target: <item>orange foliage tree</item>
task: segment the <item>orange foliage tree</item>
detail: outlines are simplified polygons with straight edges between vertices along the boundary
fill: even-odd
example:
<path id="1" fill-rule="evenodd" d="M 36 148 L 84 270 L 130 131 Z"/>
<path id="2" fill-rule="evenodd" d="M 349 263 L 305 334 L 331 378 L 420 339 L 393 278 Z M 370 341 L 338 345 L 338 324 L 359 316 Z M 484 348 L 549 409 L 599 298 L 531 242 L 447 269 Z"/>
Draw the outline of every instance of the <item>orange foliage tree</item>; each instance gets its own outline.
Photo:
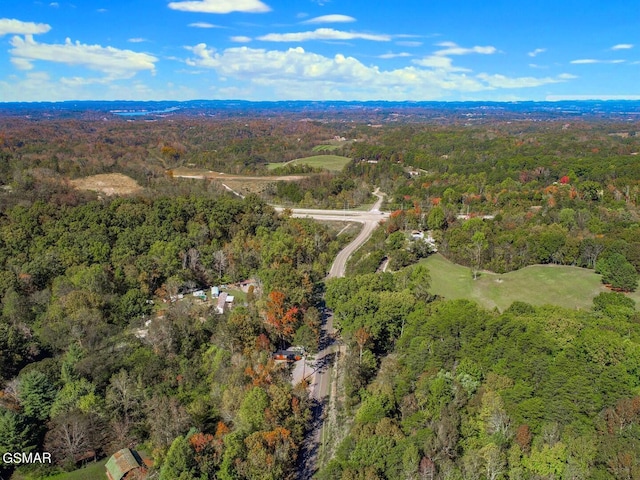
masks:
<path id="1" fill-rule="evenodd" d="M 273 329 L 280 339 L 281 343 L 292 338 L 297 324 L 299 320 L 299 308 L 295 306 L 287 308 L 285 301 L 286 297 L 284 293 L 275 289 L 268 296 L 266 312 L 266 323 Z"/>

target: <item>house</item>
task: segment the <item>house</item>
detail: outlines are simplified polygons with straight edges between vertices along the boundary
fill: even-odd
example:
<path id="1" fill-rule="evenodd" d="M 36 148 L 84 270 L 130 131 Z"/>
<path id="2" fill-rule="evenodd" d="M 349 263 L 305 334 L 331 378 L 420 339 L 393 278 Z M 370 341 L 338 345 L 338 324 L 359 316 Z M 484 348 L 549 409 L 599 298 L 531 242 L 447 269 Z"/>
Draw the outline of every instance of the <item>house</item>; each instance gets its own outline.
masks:
<path id="1" fill-rule="evenodd" d="M 212 298 L 216 298 L 219 296 L 220 292 L 220 290 L 218 286 L 212 286 L 211 288 L 211 292 Z"/>
<path id="2" fill-rule="evenodd" d="M 107 477 L 110 480 L 141 480 L 147 478 L 147 465 L 137 452 L 128 448 L 123 448 L 110 457 L 105 466 Z"/>
<path id="3" fill-rule="evenodd" d="M 225 292 L 223 292 L 219 294 L 216 309 L 216 313 L 219 314 L 223 314 L 225 310 L 228 294 Z"/>

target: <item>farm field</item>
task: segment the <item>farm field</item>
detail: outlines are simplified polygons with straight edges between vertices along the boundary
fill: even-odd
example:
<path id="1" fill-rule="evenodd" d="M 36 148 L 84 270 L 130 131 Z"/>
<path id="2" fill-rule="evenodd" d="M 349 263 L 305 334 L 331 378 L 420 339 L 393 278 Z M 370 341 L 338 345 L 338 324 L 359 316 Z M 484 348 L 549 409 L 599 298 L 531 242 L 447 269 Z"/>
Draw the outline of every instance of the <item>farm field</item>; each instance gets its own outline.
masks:
<path id="1" fill-rule="evenodd" d="M 272 163 L 268 164 L 268 169 L 271 170 L 288 165 L 307 165 L 316 168 L 323 168 L 332 171 L 341 171 L 344 167 L 351 159 L 347 157 L 335 155 L 316 155 L 297 159 L 284 163 Z"/>
<path id="2" fill-rule="evenodd" d="M 429 267 L 432 285 L 432 292 L 448 299 L 470 299 L 489 309 L 497 308 L 502 311 L 509 307 L 514 301 L 520 301 L 535 305 L 553 304 L 570 308 L 591 309 L 592 299 L 601 292 L 609 291 L 600 283 L 600 276 L 591 270 L 577 267 L 552 265 L 533 265 L 517 271 L 501 274 L 482 272 L 478 279 L 474 281 L 469 268 L 451 262 L 438 253 L 422 261 Z M 638 300 L 637 294 L 633 293 L 630 297 Z"/>

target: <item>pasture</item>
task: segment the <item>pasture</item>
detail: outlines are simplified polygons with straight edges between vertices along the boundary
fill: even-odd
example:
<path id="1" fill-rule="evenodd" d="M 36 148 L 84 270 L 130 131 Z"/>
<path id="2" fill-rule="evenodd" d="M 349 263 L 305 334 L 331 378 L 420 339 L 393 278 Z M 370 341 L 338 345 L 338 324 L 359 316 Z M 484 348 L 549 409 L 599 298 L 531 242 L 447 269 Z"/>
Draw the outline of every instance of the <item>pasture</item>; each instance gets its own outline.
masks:
<path id="1" fill-rule="evenodd" d="M 339 144 L 326 144 L 318 145 L 312 148 L 313 153 L 327 152 L 339 150 L 342 146 L 342 145 L 338 143 Z"/>
<path id="2" fill-rule="evenodd" d="M 539 265 L 529 266 L 517 271 L 500 274 L 483 271 L 475 282 L 469 268 L 451 262 L 438 253 L 423 260 L 430 270 L 432 287 L 431 292 L 449 299 L 470 299 L 489 309 L 497 308 L 502 311 L 509 307 L 514 301 L 520 301 L 535 305 L 553 304 L 569 308 L 590 309 L 592 305 L 592 299 L 601 292 L 609 291 L 600 283 L 600 276 L 592 270 L 576 267 L 552 265 Z M 638 297 L 633 293 L 630 297 L 637 301 Z"/>

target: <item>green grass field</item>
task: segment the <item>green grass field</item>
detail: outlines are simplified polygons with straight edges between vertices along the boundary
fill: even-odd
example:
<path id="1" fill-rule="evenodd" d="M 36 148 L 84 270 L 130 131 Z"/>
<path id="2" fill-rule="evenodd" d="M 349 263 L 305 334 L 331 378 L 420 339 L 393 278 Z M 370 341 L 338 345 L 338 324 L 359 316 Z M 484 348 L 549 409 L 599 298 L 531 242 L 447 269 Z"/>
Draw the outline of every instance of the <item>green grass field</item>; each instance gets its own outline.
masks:
<path id="1" fill-rule="evenodd" d="M 46 478 L 46 480 L 104 480 L 107 478 L 106 474 L 105 465 L 107 461 L 107 457 L 99 462 L 91 463 L 84 467 L 75 471 L 57 474 Z M 27 480 L 33 478 L 29 476 L 23 476 L 16 473 L 11 478 L 11 480 Z M 42 478 L 39 475 L 38 478 Z"/>
<path id="2" fill-rule="evenodd" d="M 339 144 L 324 144 L 322 145 L 318 145 L 314 147 L 313 147 L 312 151 L 318 153 L 318 152 L 333 151 L 337 150 L 343 147 Z"/>
<path id="3" fill-rule="evenodd" d="M 484 272 L 474 281 L 469 268 L 450 262 L 441 255 L 435 254 L 422 261 L 429 267 L 432 281 L 432 293 L 451 299 L 467 298 L 475 301 L 487 308 L 492 309 L 496 307 L 501 311 L 507 308 L 515 301 L 521 301 L 535 305 L 551 304 L 570 308 L 591 309 L 592 299 L 601 292 L 609 291 L 601 284 L 600 276 L 592 270 L 577 267 L 550 265 L 536 265 L 527 267 L 520 270 L 503 274 Z M 637 302 L 640 297 L 635 293 L 630 296 Z"/>
<path id="4" fill-rule="evenodd" d="M 284 163 L 271 163 L 267 166 L 270 171 L 286 165 L 308 165 L 315 168 L 323 168 L 332 171 L 341 171 L 344 167 L 351 159 L 347 157 L 335 155 L 317 155 L 298 159 L 297 159 Z"/>

